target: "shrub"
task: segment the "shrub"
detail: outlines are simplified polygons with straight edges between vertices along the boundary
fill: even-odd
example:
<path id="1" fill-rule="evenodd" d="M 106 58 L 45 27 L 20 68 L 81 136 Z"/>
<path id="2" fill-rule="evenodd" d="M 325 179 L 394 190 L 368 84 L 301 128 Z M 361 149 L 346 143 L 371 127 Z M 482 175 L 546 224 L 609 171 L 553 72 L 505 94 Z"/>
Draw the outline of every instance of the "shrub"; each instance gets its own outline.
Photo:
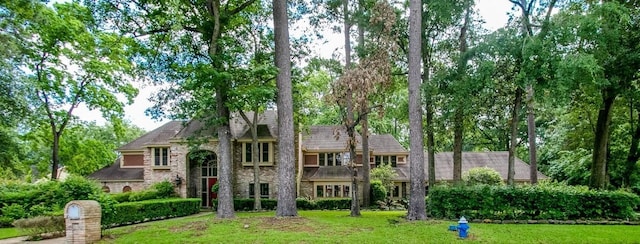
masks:
<path id="1" fill-rule="evenodd" d="M 201 199 L 195 198 L 181 199 L 183 198 L 175 198 L 173 199 L 163 199 L 134 202 L 121 203 L 113 205 L 114 212 L 110 213 L 103 212 L 102 221 L 103 227 L 110 227 L 149 221 L 153 220 L 176 217 L 185 216 L 197 213 L 200 211 Z"/>
<path id="2" fill-rule="evenodd" d="M 577 187 L 547 184 L 542 184 L 535 186 L 518 186 L 514 187 L 481 185 L 471 186 L 458 186 L 454 187 L 438 186 L 430 189 L 428 206 L 430 215 L 439 218 L 458 218 L 462 215 L 472 219 L 558 219 L 562 220 L 571 219 L 633 219 L 638 218 L 633 210 L 640 202 L 640 197 L 627 192 L 617 191 L 600 191 L 590 190 L 585 187 Z"/>
<path id="3" fill-rule="evenodd" d="M 493 185 L 503 185 L 504 183 L 499 173 L 495 170 L 491 168 L 485 167 L 476 167 L 478 168 L 473 168 L 464 174 L 462 178 L 464 182 L 468 185 L 476 185 L 480 184 Z"/>
<path id="4" fill-rule="evenodd" d="M 107 194 L 111 196 L 111 198 L 119 203 L 130 202 L 130 198 L 133 193 L 134 192 L 124 192 L 120 193 L 113 193 Z"/>
<path id="5" fill-rule="evenodd" d="M 4 216 L 16 219 L 26 218 L 28 216 L 27 213 L 22 205 L 13 203 L 15 204 L 10 205 L 2 207 L 0 210 Z"/>
<path id="6" fill-rule="evenodd" d="M 330 210 L 341 209 L 350 209 L 351 207 L 351 199 L 349 198 L 339 198 L 335 199 L 331 198 L 333 199 L 322 199 L 316 200 L 316 205 L 318 209 Z"/>
<path id="7" fill-rule="evenodd" d="M 32 218 L 15 220 L 14 225 L 24 233 L 25 233 L 29 236 L 29 240 L 38 240 L 43 238 L 42 235 L 45 234 L 51 234 L 50 238 L 51 237 L 55 237 L 62 236 L 64 232 L 65 228 L 65 220 L 63 216 L 38 216 Z"/>
<path id="8" fill-rule="evenodd" d="M 174 186 L 171 182 L 165 180 L 165 181 L 160 182 L 153 185 L 152 187 L 156 192 L 156 197 L 159 198 L 169 198 L 176 197 L 177 195 Z"/>
<path id="9" fill-rule="evenodd" d="M 316 206 L 315 201 L 309 199 L 303 198 L 297 198 L 296 201 L 296 205 L 297 209 L 308 210 L 312 210 L 317 209 L 317 204 Z"/>
<path id="10" fill-rule="evenodd" d="M 384 201 L 387 195 L 387 191 L 386 189 L 383 185 L 381 181 L 377 180 L 372 180 L 370 189 L 371 195 L 371 202 L 376 203 L 374 202 L 380 201 Z"/>

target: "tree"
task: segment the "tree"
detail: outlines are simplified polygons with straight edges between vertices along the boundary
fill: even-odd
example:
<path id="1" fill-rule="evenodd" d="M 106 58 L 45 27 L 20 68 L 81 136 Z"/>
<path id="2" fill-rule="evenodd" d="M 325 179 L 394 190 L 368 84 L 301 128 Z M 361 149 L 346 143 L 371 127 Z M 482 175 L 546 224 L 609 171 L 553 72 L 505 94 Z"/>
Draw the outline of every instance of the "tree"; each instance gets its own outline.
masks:
<path id="1" fill-rule="evenodd" d="M 411 0 L 409 7 L 409 54 L 408 58 L 409 62 L 408 68 L 409 68 L 408 80 L 409 84 L 409 111 L 410 133 L 410 157 L 411 162 L 410 171 L 410 199 L 407 219 L 412 220 L 422 220 L 426 219 L 425 199 L 424 151 L 422 127 L 421 84 L 420 64 L 422 51 L 421 50 L 422 45 L 421 42 L 422 6 L 421 1 L 415 0 Z"/>
<path id="2" fill-rule="evenodd" d="M 277 77 L 278 97 L 277 96 L 279 133 L 278 142 L 279 150 L 278 163 L 279 161 L 278 172 L 279 181 L 278 188 L 278 202 L 276 212 L 276 216 L 283 217 L 297 216 L 296 202 L 295 171 L 294 136 L 293 113 L 292 85 L 291 80 L 291 63 L 289 41 L 287 6 L 286 0 L 273 0 L 273 6 L 275 45 L 275 65 L 279 69 Z"/>
<path id="3" fill-rule="evenodd" d="M 107 120 L 111 121 L 119 127 L 122 120 L 124 103 L 119 100 L 117 94 L 123 95 L 130 104 L 138 92 L 127 80 L 135 75 L 135 68 L 128 55 L 128 49 L 131 43 L 129 39 L 101 30 L 88 9 L 76 3 L 54 4 L 52 9 L 42 3 L 32 3 L 27 6 L 34 9 L 32 15 L 9 5 L 7 10 L 14 12 L 14 17 L 23 23 L 26 38 L 22 39 L 20 44 L 24 57 L 21 68 L 32 71 L 25 79 L 30 96 L 31 120 L 35 124 L 46 124 L 50 129 L 52 138 L 51 149 L 52 179 L 56 179 L 58 166 L 60 165 L 60 139 L 73 117 L 74 109 L 82 103 L 91 109 L 99 109 Z"/>
<path id="4" fill-rule="evenodd" d="M 637 69 L 640 65 L 640 48 L 637 44 L 640 40 L 640 36 L 636 33 L 640 30 L 638 6 L 636 2 L 627 2 L 608 1 L 589 3 L 576 3 L 567 10 L 559 14 L 560 30 L 563 35 L 561 42 L 563 50 L 570 52 L 566 57 L 559 70 L 563 80 L 574 82 L 579 91 L 597 91 L 593 95 L 599 98 L 599 109 L 594 130 L 595 134 L 592 155 L 591 173 L 589 185 L 593 188 L 604 188 L 608 185 L 607 172 L 612 114 L 615 100 L 629 90 L 635 89 L 632 83 L 637 77 Z M 577 81 L 588 81 L 578 83 Z"/>

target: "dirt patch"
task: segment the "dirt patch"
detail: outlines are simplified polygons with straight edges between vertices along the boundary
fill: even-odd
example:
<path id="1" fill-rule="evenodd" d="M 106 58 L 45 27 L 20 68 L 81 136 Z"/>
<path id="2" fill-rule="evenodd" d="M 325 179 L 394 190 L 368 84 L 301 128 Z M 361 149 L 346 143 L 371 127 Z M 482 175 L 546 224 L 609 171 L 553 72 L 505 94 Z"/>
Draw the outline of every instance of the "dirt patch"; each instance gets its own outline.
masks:
<path id="1" fill-rule="evenodd" d="M 139 225 L 130 226 L 124 227 L 118 227 L 119 229 L 116 234 L 113 234 L 117 232 L 114 230 L 107 229 L 102 231 L 102 239 L 105 240 L 111 240 L 115 239 L 119 236 L 120 236 L 132 233 L 143 229 L 148 228 L 148 226 L 146 225 L 141 224 Z"/>
<path id="2" fill-rule="evenodd" d="M 176 226 L 170 227 L 170 231 L 174 233 L 188 231 L 195 231 L 196 234 L 199 235 L 204 231 L 208 229 L 208 223 L 212 221 L 210 220 L 202 220 L 198 221 L 195 221 L 183 224 L 183 225 Z"/>
<path id="3" fill-rule="evenodd" d="M 253 225 L 257 225 L 264 229 L 276 230 L 290 232 L 302 232 L 313 233 L 317 227 L 312 225 L 312 222 L 307 219 L 303 217 L 288 217 L 284 218 L 276 217 L 262 217 L 256 218 L 246 219 L 243 224 L 245 228 L 249 228 Z"/>

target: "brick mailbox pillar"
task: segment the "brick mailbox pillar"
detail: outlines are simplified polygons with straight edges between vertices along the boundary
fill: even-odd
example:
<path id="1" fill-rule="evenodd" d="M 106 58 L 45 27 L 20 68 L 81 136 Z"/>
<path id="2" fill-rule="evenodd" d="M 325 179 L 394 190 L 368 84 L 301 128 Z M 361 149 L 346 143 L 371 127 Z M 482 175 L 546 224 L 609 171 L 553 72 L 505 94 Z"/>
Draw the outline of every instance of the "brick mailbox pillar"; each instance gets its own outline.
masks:
<path id="1" fill-rule="evenodd" d="M 66 243 L 73 244 L 93 243 L 101 239 L 101 207 L 97 201 L 89 200 L 78 200 L 76 201 L 72 201 L 66 204 L 64 213 L 66 230 Z"/>

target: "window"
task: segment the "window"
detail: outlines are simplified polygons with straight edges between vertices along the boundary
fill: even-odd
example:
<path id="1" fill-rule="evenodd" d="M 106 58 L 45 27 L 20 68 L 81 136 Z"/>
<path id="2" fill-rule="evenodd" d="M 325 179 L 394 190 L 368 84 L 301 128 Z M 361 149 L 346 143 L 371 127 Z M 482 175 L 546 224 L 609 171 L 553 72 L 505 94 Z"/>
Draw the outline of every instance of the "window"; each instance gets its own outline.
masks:
<path id="1" fill-rule="evenodd" d="M 350 197 L 350 185 L 346 184 L 325 184 L 323 185 L 316 185 L 316 189 L 315 196 L 318 198 L 346 198 Z"/>
<path id="2" fill-rule="evenodd" d="M 262 164 L 264 163 L 268 163 L 272 161 L 270 156 L 272 148 L 271 147 L 271 143 L 267 142 L 262 142 L 258 143 L 258 162 Z M 246 163 L 252 163 L 252 143 L 243 143 L 243 162 Z"/>
<path id="3" fill-rule="evenodd" d="M 130 192 L 132 190 L 130 186 L 124 186 L 122 191 L 125 192 Z"/>
<path id="4" fill-rule="evenodd" d="M 106 193 L 110 193 L 110 188 L 107 186 L 103 186 L 102 189 L 103 192 Z"/>
<path id="5" fill-rule="evenodd" d="M 154 161 L 154 166 L 168 166 L 169 160 L 169 152 L 168 148 L 152 148 Z"/>
<path id="6" fill-rule="evenodd" d="M 339 166 L 343 165 L 342 161 L 342 153 L 338 152 L 333 152 L 335 153 L 319 153 L 318 161 L 318 165 L 321 166 Z"/>
<path id="7" fill-rule="evenodd" d="M 269 198 L 269 184 L 267 183 L 260 183 L 260 197 L 263 198 Z M 252 183 L 250 183 L 249 186 L 249 198 L 254 198 L 255 190 L 255 185 Z"/>
<path id="8" fill-rule="evenodd" d="M 387 155 L 379 155 L 375 156 L 375 165 L 378 166 L 379 166 L 384 163 L 385 164 L 391 164 L 392 167 L 397 167 L 398 157 L 394 155 L 393 156 Z"/>

